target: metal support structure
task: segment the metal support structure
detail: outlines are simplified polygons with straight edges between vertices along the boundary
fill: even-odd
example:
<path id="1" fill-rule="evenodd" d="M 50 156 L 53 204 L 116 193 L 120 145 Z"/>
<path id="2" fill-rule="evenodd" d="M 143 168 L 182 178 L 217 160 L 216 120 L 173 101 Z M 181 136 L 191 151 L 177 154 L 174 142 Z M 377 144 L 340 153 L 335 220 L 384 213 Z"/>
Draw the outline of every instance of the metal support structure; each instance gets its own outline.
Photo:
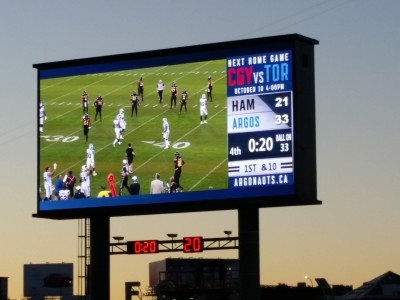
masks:
<path id="1" fill-rule="evenodd" d="M 203 246 L 203 250 L 220 250 L 239 249 L 239 237 L 223 237 L 219 238 L 203 238 L 204 245 Z M 172 240 L 159 240 L 158 242 L 159 248 L 158 252 L 183 252 L 183 240 L 181 239 L 178 240 L 174 239 Z M 116 242 L 108 244 L 110 247 L 109 254 L 113 255 L 120 254 L 127 254 L 127 242 Z"/>
<path id="2" fill-rule="evenodd" d="M 90 219 L 78 219 L 78 239 L 79 243 L 78 254 L 78 295 L 80 299 L 87 299 L 86 296 L 88 292 L 87 287 L 88 289 L 88 268 L 90 260 Z"/>
<path id="3" fill-rule="evenodd" d="M 239 258 L 240 296 L 241 300 L 247 300 L 249 299 L 256 300 L 260 299 L 260 261 L 259 238 L 259 211 L 258 207 L 247 207 L 238 209 L 239 229 L 239 241 L 240 245 L 239 250 Z"/>
<path id="4" fill-rule="evenodd" d="M 231 237 L 229 236 L 221 238 L 203 238 L 203 250 L 216 250 L 239 249 L 239 260 L 240 294 L 241 299 L 246 300 L 250 299 L 255 300 L 260 299 L 260 261 L 259 238 L 259 211 L 258 207 L 247 207 L 238 209 L 239 237 Z M 110 218 L 106 216 L 99 216 L 90 218 L 90 244 L 91 246 L 89 276 L 89 300 L 110 300 L 110 254 L 127 254 L 127 244 L 130 242 L 123 242 L 109 243 L 110 231 Z M 173 239 L 171 240 L 162 240 L 158 241 L 158 252 L 183 252 L 184 239 L 179 240 Z"/>
<path id="5" fill-rule="evenodd" d="M 107 216 L 97 216 L 90 219 L 90 228 L 91 236 L 90 240 L 91 244 L 91 252 L 89 274 L 89 299 L 94 300 L 110 300 L 110 261 L 109 248 L 110 226 L 110 218 Z"/>

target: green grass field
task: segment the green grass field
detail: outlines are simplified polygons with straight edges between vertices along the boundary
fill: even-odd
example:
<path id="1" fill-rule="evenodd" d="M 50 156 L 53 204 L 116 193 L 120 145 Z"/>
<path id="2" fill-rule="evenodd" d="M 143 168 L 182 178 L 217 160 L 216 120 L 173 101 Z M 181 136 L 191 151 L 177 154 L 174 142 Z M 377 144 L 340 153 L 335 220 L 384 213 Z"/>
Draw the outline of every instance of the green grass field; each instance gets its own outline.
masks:
<path id="1" fill-rule="evenodd" d="M 40 80 L 40 98 L 45 107 L 48 119 L 44 124 L 44 132 L 40 134 L 40 183 L 43 191 L 43 173 L 46 166 L 52 167 L 54 162 L 58 164 L 56 174 L 64 175 L 71 169 L 78 180 L 81 167 L 86 161 L 86 149 L 90 143 L 94 145 L 97 176 L 91 177 L 91 197 L 96 197 L 101 185 L 107 185 L 106 178 L 109 173 L 114 173 L 116 180 L 116 186 L 119 186 L 121 168 L 127 146 L 130 142 L 135 150 L 134 173 L 138 178 L 141 185 L 141 194 L 149 193 L 150 183 L 156 172 L 161 173 L 161 179 L 165 182 L 175 173 L 173 160 L 175 151 L 179 151 L 186 162 L 182 170 L 181 183 L 185 191 L 207 190 L 210 186 L 216 189 L 227 189 L 226 85 L 225 60 L 209 62 L 204 62 L 85 75 Z M 213 101 L 208 103 L 208 124 L 200 125 L 199 112 L 199 99 L 205 91 L 208 76 L 212 76 L 214 84 Z M 112 123 L 120 108 L 124 108 L 127 125 L 122 145 L 111 146 L 115 136 Z M 83 134 L 81 94 L 84 89 L 89 93 L 89 114 L 92 122 L 87 145 Z M 144 80 L 144 101 L 139 104 L 138 116 L 131 117 L 130 95 L 137 87 L 137 81 L 142 76 Z M 167 117 L 170 127 L 171 148 L 163 150 L 162 125 L 162 117 Z M 94 120 L 95 114 L 94 101 L 100 94 L 104 101 L 102 122 Z M 179 92 L 177 107 L 170 109 L 170 86 L 174 80 L 178 86 Z M 184 88 L 189 92 L 189 98 L 186 113 L 179 113 L 181 92 Z M 164 101 L 159 105 L 156 84 L 161 79 L 165 84 Z M 125 189 L 122 195 L 129 195 Z"/>

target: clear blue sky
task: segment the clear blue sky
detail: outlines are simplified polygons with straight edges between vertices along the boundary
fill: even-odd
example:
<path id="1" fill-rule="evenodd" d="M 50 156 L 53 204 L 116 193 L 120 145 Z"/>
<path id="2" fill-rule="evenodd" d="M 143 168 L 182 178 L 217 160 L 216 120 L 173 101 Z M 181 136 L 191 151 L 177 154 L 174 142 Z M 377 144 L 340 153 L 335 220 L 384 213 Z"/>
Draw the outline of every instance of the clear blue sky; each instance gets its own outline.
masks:
<path id="1" fill-rule="evenodd" d="M 270 1 L 194 0 L 102 1 L 20 0 L 3 3 L 0 13 L 0 75 L 1 111 L 0 155 L 1 167 L 0 236 L 1 240 L 0 275 L 9 277 L 9 297 L 20 300 L 23 295 L 23 263 L 70 262 L 77 264 L 78 248 L 78 220 L 58 221 L 31 218 L 36 211 L 36 71 L 31 64 L 55 61 L 266 36 L 297 33 L 319 40 L 321 45 L 316 46 L 316 108 L 317 130 L 318 197 L 324 203 L 320 206 L 262 209 L 260 215 L 261 269 L 261 284 L 285 283 L 294 285 L 306 276 L 324 277 L 332 284 L 348 284 L 356 286 L 389 270 L 400 274 L 400 216 L 400 150 L 399 127 L 400 99 L 398 93 L 400 63 L 398 56 L 400 45 L 400 0 L 288 0 Z M 237 235 L 237 212 L 229 211 L 178 215 L 113 218 L 111 222 L 111 235 L 122 235 L 130 239 L 164 239 L 167 232 L 177 232 L 181 237 L 186 235 L 221 236 L 227 228 Z M 149 262 L 160 260 L 167 256 L 119 256 L 111 258 L 111 299 L 122 299 L 125 281 L 140 281 L 147 286 Z M 236 251 L 210 253 L 203 252 L 202 257 L 237 257 Z"/>

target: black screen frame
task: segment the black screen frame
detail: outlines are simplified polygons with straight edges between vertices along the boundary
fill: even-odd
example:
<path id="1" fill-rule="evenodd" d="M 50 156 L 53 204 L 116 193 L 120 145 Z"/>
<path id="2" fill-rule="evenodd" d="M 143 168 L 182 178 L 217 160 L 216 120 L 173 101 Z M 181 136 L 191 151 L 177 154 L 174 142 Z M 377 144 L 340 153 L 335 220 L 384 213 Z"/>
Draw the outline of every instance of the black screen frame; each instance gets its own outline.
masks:
<path id="1" fill-rule="evenodd" d="M 295 169 L 294 194 L 289 196 L 257 197 L 250 196 L 239 199 L 225 199 L 171 203 L 161 203 L 145 205 L 136 205 L 129 207 L 100 207 L 59 210 L 41 211 L 37 204 L 37 212 L 33 217 L 56 219 L 67 219 L 86 218 L 98 215 L 119 216 L 157 214 L 238 209 L 247 206 L 260 207 L 269 207 L 292 206 L 322 204 L 317 198 L 316 134 L 315 117 L 315 79 L 314 46 L 320 43 L 318 41 L 298 34 L 286 35 L 191 46 L 167 49 L 89 58 L 38 64 L 32 66 L 38 70 L 38 107 L 40 96 L 40 78 L 43 78 L 43 74 L 51 74 L 64 69 L 70 71 L 70 75 L 78 71 L 82 66 L 94 73 L 98 70 L 96 66 L 107 64 L 114 65 L 123 64 L 127 61 L 134 61 L 139 66 L 143 65 L 147 67 L 152 64 L 156 65 L 171 59 L 175 64 L 193 62 L 201 60 L 213 60 L 262 52 L 291 50 L 293 58 L 293 93 L 296 100 L 293 104 L 294 117 L 294 163 Z M 40 138 L 38 135 L 37 164 L 39 170 L 40 148 Z M 39 177 L 36 184 L 39 186 Z"/>

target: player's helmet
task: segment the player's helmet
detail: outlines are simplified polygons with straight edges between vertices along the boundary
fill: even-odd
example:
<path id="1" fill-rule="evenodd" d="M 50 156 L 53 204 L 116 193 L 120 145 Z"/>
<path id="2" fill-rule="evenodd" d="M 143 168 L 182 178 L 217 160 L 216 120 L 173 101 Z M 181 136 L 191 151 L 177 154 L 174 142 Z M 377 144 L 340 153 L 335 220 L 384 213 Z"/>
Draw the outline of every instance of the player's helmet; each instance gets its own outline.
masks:
<path id="1" fill-rule="evenodd" d="M 82 165 L 81 169 L 82 171 L 83 172 L 87 170 L 87 169 L 86 165 Z"/>
<path id="2" fill-rule="evenodd" d="M 159 80 L 159 83 L 162 83 L 162 80 Z"/>
<path id="3" fill-rule="evenodd" d="M 177 151 L 176 150 L 175 155 L 179 155 L 179 152 Z"/>
<path id="4" fill-rule="evenodd" d="M 89 144 L 89 150 L 93 150 L 93 144 Z"/>
<path id="5" fill-rule="evenodd" d="M 126 159 L 122 160 L 123 165 L 124 164 L 127 164 L 128 163 Z"/>
<path id="6" fill-rule="evenodd" d="M 211 76 L 209 76 L 208 79 L 211 79 Z"/>
<path id="7" fill-rule="evenodd" d="M 167 122 L 167 118 L 164 117 L 162 120 L 163 122 Z"/>
<path id="8" fill-rule="evenodd" d="M 119 111 L 120 114 L 123 114 L 124 113 L 124 109 L 122 107 Z"/>
<path id="9" fill-rule="evenodd" d="M 206 98 L 206 95 L 204 94 L 202 94 L 202 98 Z"/>

